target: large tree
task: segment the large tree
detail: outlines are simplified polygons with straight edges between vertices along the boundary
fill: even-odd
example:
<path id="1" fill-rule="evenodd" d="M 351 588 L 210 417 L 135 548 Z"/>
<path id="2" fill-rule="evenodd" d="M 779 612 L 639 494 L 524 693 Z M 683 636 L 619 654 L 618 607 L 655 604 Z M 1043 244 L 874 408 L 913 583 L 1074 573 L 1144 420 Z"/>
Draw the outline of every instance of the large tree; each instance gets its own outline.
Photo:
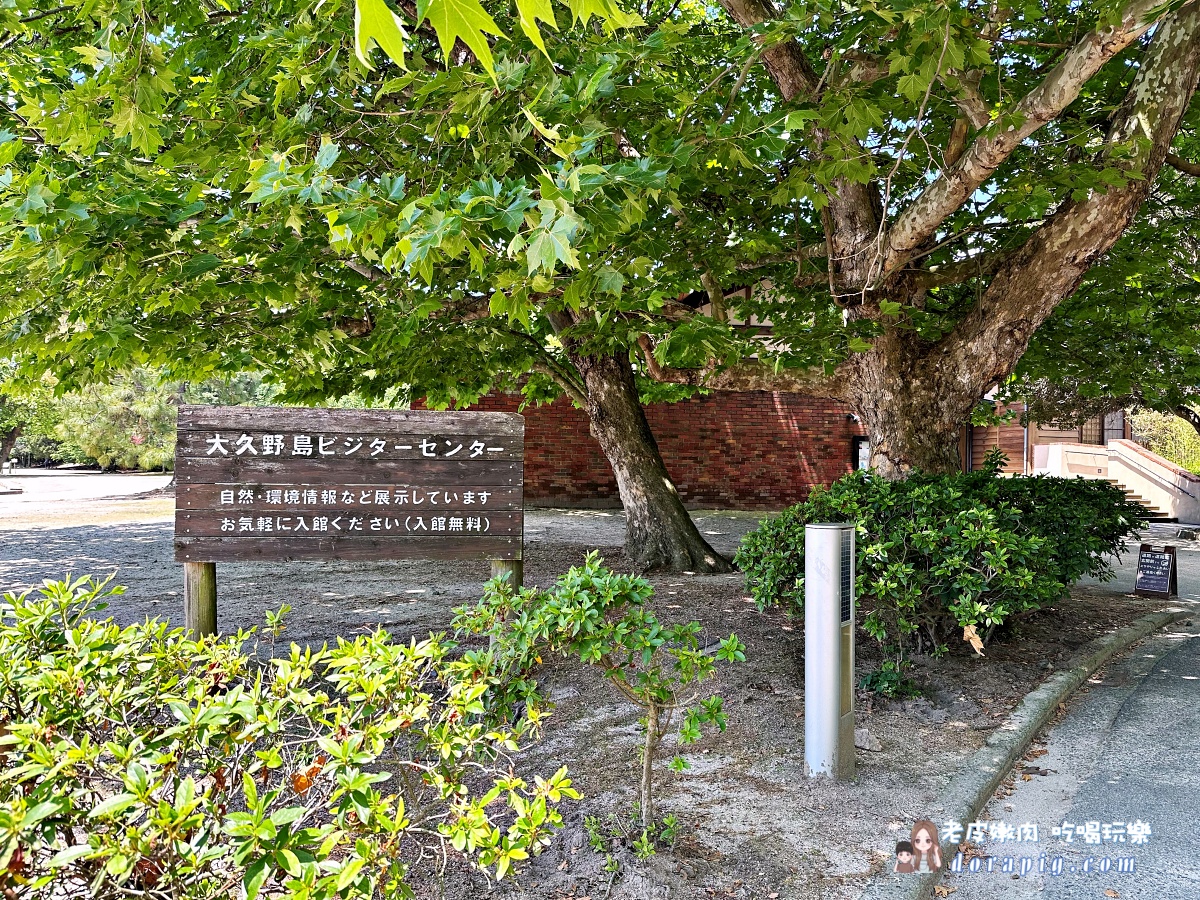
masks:
<path id="1" fill-rule="evenodd" d="M 637 401 L 653 381 L 714 389 L 793 389 L 846 401 L 868 426 L 875 467 L 888 476 L 955 467 L 958 430 L 982 392 L 1012 371 L 1034 332 L 1132 223 L 1188 112 L 1200 57 L 1200 4 L 906 1 L 775 6 L 759 0 L 725 0 L 723 8 L 660 0 L 622 9 L 609 0 L 500 2 L 358 0 L 356 28 L 347 3 L 294 0 L 180 3 L 131 1 L 40 9 L 19 0 L 1 10 L 0 68 L 9 125 L 1 140 L 4 295 L 0 315 L 31 371 L 48 366 L 69 386 L 116 366 L 153 362 L 193 376 L 254 366 L 279 372 L 295 397 L 318 398 L 353 388 L 381 394 L 397 385 L 438 402 L 464 402 L 521 376 L 531 397 L 564 392 L 586 411 L 617 476 L 628 517 L 630 553 L 647 564 L 700 569 L 721 565 L 682 511 Z"/>

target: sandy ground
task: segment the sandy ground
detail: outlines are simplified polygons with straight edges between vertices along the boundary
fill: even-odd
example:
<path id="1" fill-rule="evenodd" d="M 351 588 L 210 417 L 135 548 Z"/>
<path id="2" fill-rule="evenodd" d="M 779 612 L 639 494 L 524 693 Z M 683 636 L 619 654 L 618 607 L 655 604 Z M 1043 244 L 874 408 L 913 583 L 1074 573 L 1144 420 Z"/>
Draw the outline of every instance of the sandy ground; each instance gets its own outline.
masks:
<path id="1" fill-rule="evenodd" d="M 628 808 L 633 792 L 639 714 L 591 669 L 564 661 L 547 665 L 542 684 L 558 704 L 544 740 L 523 755 L 530 772 L 549 772 L 566 763 L 586 798 L 564 808 L 568 826 L 549 850 L 493 892 L 513 900 L 660 900 L 664 898 L 852 898 L 891 863 L 893 846 L 917 818 L 940 818 L 935 797 L 1026 691 L 1089 640 L 1162 604 L 1086 585 L 1058 607 L 1013 626 L 981 661 L 960 647 L 942 661 L 923 660 L 916 673 L 924 697 L 886 704 L 860 694 L 856 716 L 882 744 L 882 751 L 858 753 L 858 779 L 849 785 L 805 778 L 803 770 L 803 626 L 777 613 L 758 613 L 736 576 L 654 576 L 656 612 L 666 621 L 698 619 L 711 637 L 735 631 L 747 645 L 748 663 L 723 667 L 713 688 L 725 698 L 730 728 L 687 749 L 691 772 L 661 775 L 662 812 L 677 815 L 683 827 L 676 848 L 639 863 L 626 843 L 615 846 L 618 873 L 604 871 L 605 858 L 588 848 L 583 818 Z M 89 481 L 57 483 L 34 476 L 20 499 L 0 496 L 0 589 L 26 587 L 67 572 L 115 574 L 130 590 L 108 611 L 121 622 L 180 615 L 180 567 L 172 560 L 171 498 L 133 498 L 155 484 L 141 476 L 94 487 L 112 500 L 86 500 L 71 491 L 94 491 Z M 475 599 L 487 574 L 486 563 L 357 563 L 223 564 L 218 568 L 220 627 L 224 632 L 261 623 L 264 609 L 292 605 L 288 638 L 314 644 L 381 624 L 401 636 L 445 629 L 453 606 Z M 621 550 L 624 524 L 620 512 L 532 510 L 527 513 L 526 583 L 545 585 L 595 547 L 615 569 L 629 568 Z M 453 867 L 441 890 L 431 872 L 414 872 L 419 897 L 475 898 L 489 893 L 485 880 L 463 867 Z M 725 512 L 697 512 L 694 519 L 719 551 L 731 553 L 758 516 Z M 873 642 L 859 638 L 857 675 L 865 675 L 881 661 Z M 1200 570 L 1200 553 L 1188 552 L 1182 560 L 1188 571 Z"/>

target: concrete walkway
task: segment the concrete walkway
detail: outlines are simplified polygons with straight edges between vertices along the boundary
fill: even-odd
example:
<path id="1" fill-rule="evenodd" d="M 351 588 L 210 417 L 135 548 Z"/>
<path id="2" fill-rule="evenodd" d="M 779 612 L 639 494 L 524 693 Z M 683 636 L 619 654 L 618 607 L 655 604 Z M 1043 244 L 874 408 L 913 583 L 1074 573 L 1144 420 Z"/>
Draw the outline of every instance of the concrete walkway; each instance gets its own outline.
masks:
<path id="1" fill-rule="evenodd" d="M 23 491 L 3 498 L 4 509 L 43 507 L 64 502 L 88 501 L 105 498 L 125 498 L 165 487 L 171 480 L 171 474 L 131 473 L 103 474 L 88 470 L 18 468 L 10 475 L 0 478 L 0 486 Z"/>
<path id="2" fill-rule="evenodd" d="M 1038 842 L 1010 842 L 991 838 L 975 841 L 986 855 L 957 874 L 947 874 L 944 884 L 957 900 L 984 900 L 988 898 L 1122 898 L 1138 900 L 1194 900 L 1200 896 L 1200 825 L 1200 791 L 1195 787 L 1200 773 L 1200 603 L 1196 619 L 1150 638 L 1094 675 L 1068 705 L 1066 714 L 1040 745 L 1045 754 L 1027 759 L 1028 773 L 1018 771 L 1012 795 L 994 799 L 982 819 L 1016 827 L 1030 823 L 1038 826 Z M 1180 547 L 1180 593 L 1183 601 L 1200 601 L 1200 553 L 1187 541 L 1171 541 Z M 1156 544 L 1171 536 L 1170 528 L 1158 526 L 1148 540 Z M 1132 589 L 1132 571 L 1122 570 L 1118 585 Z M 1011 856 L 1016 875 L 1005 870 L 1005 860 Z M 1142 839 L 1130 834 L 1130 823 L 1134 832 L 1150 830 Z M 1030 870 L 1020 877 L 1022 858 Z"/>

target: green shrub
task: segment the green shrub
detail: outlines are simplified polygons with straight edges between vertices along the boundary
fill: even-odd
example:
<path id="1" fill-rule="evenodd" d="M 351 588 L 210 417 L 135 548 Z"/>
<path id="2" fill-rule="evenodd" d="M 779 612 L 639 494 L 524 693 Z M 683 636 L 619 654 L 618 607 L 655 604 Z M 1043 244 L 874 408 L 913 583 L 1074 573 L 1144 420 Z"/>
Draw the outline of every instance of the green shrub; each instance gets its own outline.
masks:
<path id="1" fill-rule="evenodd" d="M 720 641 L 711 656 L 699 644 L 702 627 L 698 622 L 664 626 L 645 605 L 654 591 L 645 578 L 613 573 L 603 567 L 597 553 L 591 552 L 582 567 L 573 568 L 561 576 L 552 590 L 514 589 L 504 580 L 492 580 L 478 606 L 457 610 L 456 629 L 490 636 L 492 665 L 506 683 L 526 685 L 536 665 L 549 655 L 574 656 L 599 667 L 622 695 L 645 711 L 641 777 L 639 787 L 642 824 L 647 833 L 655 824 L 653 765 L 657 752 L 676 715 L 680 715 L 679 740 L 683 745 L 700 739 L 703 726 L 726 727 L 720 696 L 698 699 L 694 687 L 715 675 L 715 659 L 743 661 L 744 647 L 734 634 Z M 686 761 L 677 755 L 671 762 L 675 770 L 686 768 Z"/>
<path id="2" fill-rule="evenodd" d="M 412 896 L 405 880 L 410 862 L 459 851 L 497 877 L 544 845 L 562 821 L 556 805 L 562 797 L 577 797 L 564 770 L 530 783 L 514 774 L 512 754 L 533 725 L 497 726 L 484 712 L 491 681 L 471 655 L 452 659 L 453 644 L 438 636 L 395 645 L 383 631 L 315 651 L 292 646 L 287 656 L 258 665 L 247 632 L 227 639 L 194 641 L 156 621 L 123 628 L 96 615 L 113 589 L 82 579 L 46 585 L 38 596 L 6 594 L 0 607 L 0 869 L 0 890 L 8 900 L 36 896 L 206 898 L 265 894 L 309 899 Z"/>
<path id="3" fill-rule="evenodd" d="M 989 496 L 992 503 L 1008 504 L 1017 509 L 1023 528 L 1048 539 L 1046 564 L 1058 580 L 1068 585 L 1085 576 L 1107 581 L 1114 577 L 1111 559 L 1120 555 L 1126 538 L 1145 527 L 1149 516 L 1144 507 L 1128 500 L 1121 490 L 1108 482 L 1092 479 L 1072 479 L 1037 476 L 1008 478 L 978 479 L 981 496 Z"/>
<path id="4" fill-rule="evenodd" d="M 997 478 L 1001 458 L 993 455 L 984 471 L 948 476 L 914 475 L 906 481 L 890 482 L 861 471 L 850 474 L 827 489 L 815 489 L 806 502 L 790 508 L 745 537 L 734 560 L 744 573 L 747 588 L 761 608 L 778 605 L 799 614 L 804 596 L 804 527 L 815 522 L 852 522 L 857 524 L 857 596 L 869 610 L 863 628 L 896 652 L 915 642 L 918 649 L 937 649 L 956 627 L 988 638 L 994 629 L 1013 617 L 1040 608 L 1064 596 L 1067 586 L 1086 574 L 1106 580 L 1114 573 L 1106 556 L 1121 551 L 1123 539 L 1145 525 L 1146 512 L 1107 482 L 1038 477 Z"/>

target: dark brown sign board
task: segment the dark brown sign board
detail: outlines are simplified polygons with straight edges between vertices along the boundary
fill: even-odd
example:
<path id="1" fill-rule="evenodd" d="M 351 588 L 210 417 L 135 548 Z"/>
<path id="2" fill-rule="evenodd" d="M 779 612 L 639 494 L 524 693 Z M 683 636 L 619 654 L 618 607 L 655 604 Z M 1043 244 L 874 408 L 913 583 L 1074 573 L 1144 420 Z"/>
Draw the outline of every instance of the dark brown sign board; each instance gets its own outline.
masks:
<path id="1" fill-rule="evenodd" d="M 1166 546 L 1159 548 L 1143 543 L 1140 547 L 1135 583 L 1135 594 L 1151 597 L 1167 598 L 1178 594 L 1176 547 Z"/>
<path id="2" fill-rule="evenodd" d="M 231 561 L 453 559 L 522 560 L 524 417 L 508 413 L 248 407 L 180 406 L 177 419 L 175 560 L 189 564 Z M 201 633 L 215 629 L 215 596 L 211 624 L 203 619 L 194 629 Z"/>

